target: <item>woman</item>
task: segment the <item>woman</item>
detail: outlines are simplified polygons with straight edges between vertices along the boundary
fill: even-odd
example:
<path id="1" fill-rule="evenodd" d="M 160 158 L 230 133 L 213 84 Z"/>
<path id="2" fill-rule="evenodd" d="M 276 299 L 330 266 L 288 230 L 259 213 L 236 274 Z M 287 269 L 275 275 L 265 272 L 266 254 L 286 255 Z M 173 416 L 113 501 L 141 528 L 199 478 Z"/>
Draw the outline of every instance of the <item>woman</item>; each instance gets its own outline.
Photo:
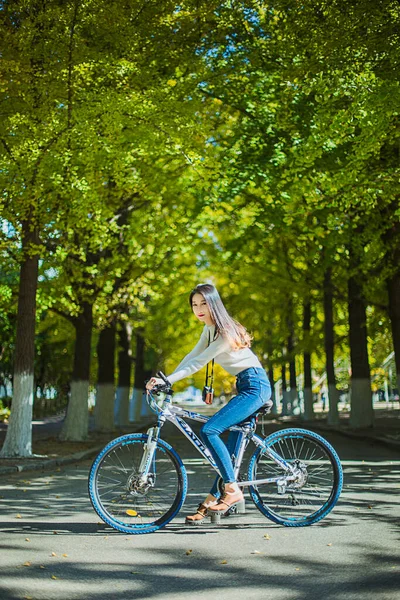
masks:
<path id="1" fill-rule="evenodd" d="M 168 378 L 171 384 L 189 376 L 198 371 L 213 359 L 229 373 L 236 376 L 236 384 L 238 395 L 211 417 L 202 427 L 200 433 L 203 442 L 209 449 L 219 469 L 225 485 L 223 497 L 219 498 L 218 477 L 206 499 L 200 504 L 196 514 L 187 517 L 186 522 L 192 524 L 202 523 L 209 510 L 225 512 L 229 507 L 243 499 L 243 494 L 235 479 L 231 457 L 235 450 L 238 432 L 230 432 L 227 446 L 221 439 L 220 435 L 230 427 L 241 422 L 267 404 L 271 404 L 271 390 L 268 378 L 257 357 L 250 349 L 251 338 L 246 329 L 229 315 L 215 287 L 210 284 L 199 284 L 190 294 L 189 302 L 195 316 L 205 325 L 199 341 Z M 147 390 L 164 382 L 160 379 L 153 376 L 147 384 Z"/>

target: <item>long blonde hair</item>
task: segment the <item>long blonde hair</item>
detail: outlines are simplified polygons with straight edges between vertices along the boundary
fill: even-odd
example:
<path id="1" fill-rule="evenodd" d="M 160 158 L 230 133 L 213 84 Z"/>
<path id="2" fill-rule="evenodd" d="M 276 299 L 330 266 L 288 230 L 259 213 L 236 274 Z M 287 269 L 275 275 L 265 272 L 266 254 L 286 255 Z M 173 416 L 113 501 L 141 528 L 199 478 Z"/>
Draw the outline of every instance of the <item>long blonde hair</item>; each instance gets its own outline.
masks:
<path id="1" fill-rule="evenodd" d="M 230 316 L 226 309 L 216 288 L 211 284 L 199 284 L 190 292 L 189 302 L 192 309 L 192 299 L 195 294 L 201 294 L 206 302 L 217 331 L 228 340 L 233 350 L 238 350 L 244 348 L 250 347 L 252 338 L 244 326 Z"/>

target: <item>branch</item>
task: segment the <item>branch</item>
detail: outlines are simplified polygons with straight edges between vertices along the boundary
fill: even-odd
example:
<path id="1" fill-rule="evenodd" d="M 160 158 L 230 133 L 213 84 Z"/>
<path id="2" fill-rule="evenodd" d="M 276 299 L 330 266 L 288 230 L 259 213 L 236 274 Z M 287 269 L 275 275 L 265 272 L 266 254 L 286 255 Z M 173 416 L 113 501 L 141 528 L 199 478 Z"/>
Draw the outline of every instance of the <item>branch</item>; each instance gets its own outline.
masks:
<path id="1" fill-rule="evenodd" d="M 221 97 L 212 93 L 205 89 L 200 90 L 206 95 L 214 99 L 217 99 L 221 101 L 224 105 L 229 107 L 243 114 L 252 119 L 256 118 L 244 108 L 229 103 Z"/>
<path id="2" fill-rule="evenodd" d="M 15 164 L 23 180 L 24 182 L 25 180 L 24 175 L 22 171 L 18 162 L 13 155 L 12 152 L 4 138 L 0 138 L 3 145 L 7 153 Z"/>
<path id="3" fill-rule="evenodd" d="M 61 136 L 64 133 L 68 130 L 68 127 L 66 127 L 57 132 L 57 133 L 54 137 L 50 139 L 48 143 L 42 148 L 42 153 L 38 158 L 36 162 L 30 183 L 34 185 L 40 164 L 42 161 L 44 157 L 47 152 L 51 147 Z"/>
<path id="4" fill-rule="evenodd" d="M 69 314 L 53 306 L 49 308 L 49 310 L 60 316 L 61 316 L 70 322 L 74 325 L 75 325 L 77 319 Z"/>

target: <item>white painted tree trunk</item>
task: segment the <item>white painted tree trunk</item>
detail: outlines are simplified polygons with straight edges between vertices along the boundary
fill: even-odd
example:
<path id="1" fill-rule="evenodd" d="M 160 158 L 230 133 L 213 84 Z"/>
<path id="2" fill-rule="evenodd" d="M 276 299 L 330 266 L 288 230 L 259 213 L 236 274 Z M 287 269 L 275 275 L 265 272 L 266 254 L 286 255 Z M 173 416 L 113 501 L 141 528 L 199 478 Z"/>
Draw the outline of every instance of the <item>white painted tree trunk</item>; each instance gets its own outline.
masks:
<path id="1" fill-rule="evenodd" d="M 113 383 L 101 383 L 97 385 L 96 397 L 96 401 L 94 413 L 95 421 L 94 427 L 96 431 L 110 431 L 114 430 L 114 413 L 115 391 L 115 387 Z"/>
<path id="2" fill-rule="evenodd" d="M 356 428 L 361 428 L 372 427 L 374 418 L 373 411 L 372 393 L 369 379 L 354 379 L 351 380 L 351 402 L 350 425 Z"/>
<path id="3" fill-rule="evenodd" d="M 155 414 L 147 402 L 146 397 L 146 393 L 145 395 L 144 390 L 140 390 L 140 392 L 142 400 L 142 412 L 141 414 L 142 418 L 148 419 L 149 417 L 153 417 Z"/>
<path id="4" fill-rule="evenodd" d="M 290 413 L 288 414 L 294 415 L 298 415 L 300 414 L 300 410 L 297 392 L 297 388 L 291 388 L 289 392 L 290 396 Z"/>
<path id="5" fill-rule="evenodd" d="M 313 398 L 312 389 L 310 388 L 304 388 L 304 411 L 303 416 L 304 420 L 312 420 L 314 417 L 313 402 Z"/>
<path id="6" fill-rule="evenodd" d="M 12 407 L 9 424 L 9 431 L 1 451 L 0 456 L 9 458 L 17 456 L 22 457 L 29 457 L 32 453 L 32 418 L 33 396 L 33 375 L 26 373 L 14 374 Z"/>
<path id="7" fill-rule="evenodd" d="M 81 441 L 88 438 L 88 405 L 89 381 L 82 380 L 80 381 L 71 381 L 71 395 L 66 416 L 60 436 L 61 439 L 67 441 Z"/>
<path id="8" fill-rule="evenodd" d="M 142 406 L 143 398 L 142 400 L 143 393 L 142 389 L 133 388 L 132 397 L 132 416 L 133 422 L 138 423 L 141 421 L 142 415 Z"/>
<path id="9" fill-rule="evenodd" d="M 116 424 L 120 427 L 129 427 L 129 404 L 130 400 L 129 395 L 129 387 L 124 386 L 117 388 L 116 397 L 116 409 L 117 407 L 116 416 Z"/>
<path id="10" fill-rule="evenodd" d="M 281 414 L 282 416 L 286 416 L 290 414 L 291 407 L 290 404 L 290 392 L 286 390 L 283 390 L 282 395 L 282 410 Z"/>
<path id="11" fill-rule="evenodd" d="M 340 420 L 339 419 L 338 405 L 339 399 L 339 393 L 335 385 L 331 384 L 328 384 L 328 393 L 329 405 L 328 420 L 328 424 L 333 425 L 339 425 Z"/>
<path id="12" fill-rule="evenodd" d="M 276 394 L 275 389 L 272 390 L 271 399 L 273 403 L 271 410 L 271 414 L 272 414 L 276 415 L 278 411 L 277 408 Z"/>

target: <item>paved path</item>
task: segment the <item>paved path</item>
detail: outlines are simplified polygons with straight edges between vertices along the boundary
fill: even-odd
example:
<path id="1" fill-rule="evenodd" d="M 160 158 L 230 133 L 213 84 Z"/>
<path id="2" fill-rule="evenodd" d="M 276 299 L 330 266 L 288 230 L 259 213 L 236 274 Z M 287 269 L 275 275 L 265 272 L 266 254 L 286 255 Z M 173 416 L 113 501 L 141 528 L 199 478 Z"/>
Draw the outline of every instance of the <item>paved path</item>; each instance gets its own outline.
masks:
<path id="1" fill-rule="evenodd" d="M 396 450 L 361 440 L 347 439 L 337 434 L 326 434 L 342 459 L 345 472 L 345 487 L 339 504 L 325 520 L 311 527 L 296 529 L 280 527 L 263 518 L 248 500 L 248 514 L 224 519 L 221 526 L 206 525 L 195 529 L 184 525 L 184 515 L 199 502 L 213 477 L 186 441 L 169 430 L 165 436 L 186 459 L 189 478 L 189 494 L 183 513 L 160 533 L 131 537 L 118 533 L 100 523 L 87 498 L 87 478 L 90 462 L 82 462 L 42 473 L 35 472 L 11 475 L 0 480 L 1 514 L 0 599 L 67 600 L 177 599 L 268 600 L 398 600 L 400 585 L 399 541 L 400 507 L 399 487 L 400 459 Z"/>

